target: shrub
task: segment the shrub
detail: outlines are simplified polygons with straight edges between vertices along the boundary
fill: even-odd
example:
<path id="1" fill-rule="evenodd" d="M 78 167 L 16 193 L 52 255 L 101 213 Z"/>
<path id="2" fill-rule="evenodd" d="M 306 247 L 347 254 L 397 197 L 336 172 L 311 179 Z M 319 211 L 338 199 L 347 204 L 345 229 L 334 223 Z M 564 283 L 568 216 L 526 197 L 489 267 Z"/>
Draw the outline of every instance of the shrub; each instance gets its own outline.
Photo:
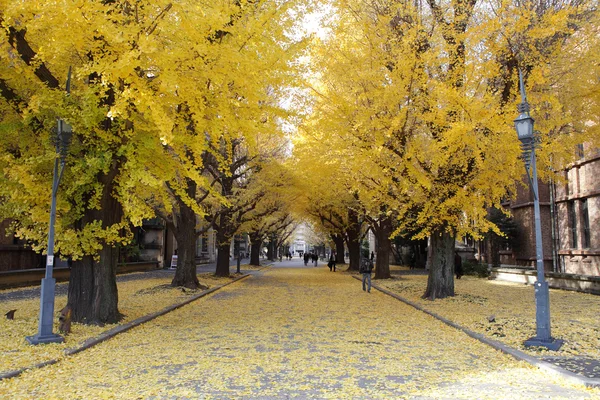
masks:
<path id="1" fill-rule="evenodd" d="M 472 275 L 477 276 L 483 278 L 488 277 L 490 273 L 488 269 L 487 265 L 482 264 L 477 262 L 469 261 L 465 261 L 462 263 L 463 275 Z"/>

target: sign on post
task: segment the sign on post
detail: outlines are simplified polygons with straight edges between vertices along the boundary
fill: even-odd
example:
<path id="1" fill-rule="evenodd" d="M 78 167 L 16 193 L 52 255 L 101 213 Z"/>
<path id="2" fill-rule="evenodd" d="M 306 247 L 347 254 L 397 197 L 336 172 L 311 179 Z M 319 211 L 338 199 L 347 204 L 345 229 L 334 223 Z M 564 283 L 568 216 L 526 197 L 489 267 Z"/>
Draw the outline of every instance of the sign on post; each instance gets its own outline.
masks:
<path id="1" fill-rule="evenodd" d="M 178 256 L 174 254 L 172 257 L 170 268 L 171 269 L 176 269 L 177 266 Z"/>

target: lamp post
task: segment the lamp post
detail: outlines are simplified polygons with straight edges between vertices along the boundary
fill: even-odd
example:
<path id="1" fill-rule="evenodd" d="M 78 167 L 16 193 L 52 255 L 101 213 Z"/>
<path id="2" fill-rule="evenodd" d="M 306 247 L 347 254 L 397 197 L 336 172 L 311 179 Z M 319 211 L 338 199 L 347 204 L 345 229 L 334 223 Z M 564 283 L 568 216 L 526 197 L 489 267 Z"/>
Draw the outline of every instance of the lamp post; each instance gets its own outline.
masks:
<path id="1" fill-rule="evenodd" d="M 536 249 L 536 258 L 537 280 L 534 285 L 535 291 L 536 315 L 536 336 L 524 341 L 524 346 L 541 346 L 551 350 L 558 350 L 564 344 L 562 340 L 552 338 L 551 334 L 550 319 L 549 288 L 548 283 L 545 279 L 544 267 L 541 223 L 535 149 L 536 145 L 536 135 L 534 131 L 534 120 L 529 113 L 530 108 L 527 102 L 521 71 L 519 71 L 519 77 L 521 96 L 521 102 L 518 106 L 519 116 L 514 121 L 516 132 L 520 141 L 527 174 L 534 196 L 534 214 Z"/>
<path id="2" fill-rule="evenodd" d="M 48 343 L 60 343 L 64 341 L 63 337 L 57 334 L 53 333 L 54 305 L 55 287 L 56 280 L 52 277 L 52 273 L 54 261 L 54 227 L 56 216 L 56 199 L 58 187 L 64 169 L 68 146 L 72 133 L 71 126 L 61 119 L 57 119 L 57 126 L 56 149 L 59 157 L 55 159 L 53 175 L 53 181 L 51 197 L 51 204 L 46 265 L 45 277 L 41 280 L 40 311 L 38 329 L 38 334 L 31 336 L 27 336 L 26 339 L 29 343 L 34 345 Z M 60 160 L 60 171 L 59 168 L 59 158 Z"/>

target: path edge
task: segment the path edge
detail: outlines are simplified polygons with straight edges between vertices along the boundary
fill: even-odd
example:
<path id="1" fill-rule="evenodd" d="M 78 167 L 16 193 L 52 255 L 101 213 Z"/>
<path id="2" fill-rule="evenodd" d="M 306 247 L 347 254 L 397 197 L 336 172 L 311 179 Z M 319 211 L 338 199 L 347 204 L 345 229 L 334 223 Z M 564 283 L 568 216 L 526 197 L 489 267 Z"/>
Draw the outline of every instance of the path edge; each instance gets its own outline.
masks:
<path id="1" fill-rule="evenodd" d="M 435 318 L 449 326 L 461 331 L 471 337 L 495 349 L 511 356 L 520 361 L 526 362 L 542 370 L 551 374 L 557 375 L 571 383 L 579 384 L 589 388 L 600 388 L 600 379 L 589 378 L 581 376 L 533 356 L 531 356 L 517 349 L 495 340 L 488 338 L 481 334 L 472 331 L 456 323 L 428 310 L 413 302 L 375 284 L 372 284 L 372 287 L 383 293 Z M 351 277 L 361 281 L 360 277 L 354 275 Z"/>
<path id="2" fill-rule="evenodd" d="M 158 311 L 141 317 L 122 325 L 117 326 L 106 331 L 95 337 L 87 339 L 79 347 L 64 349 L 65 358 L 66 357 L 76 354 L 97 345 L 131 329 L 141 325 L 182 307 L 236 282 L 252 275 L 251 273 L 247 273 L 239 277 L 235 278 L 231 281 L 222 285 L 211 288 L 191 297 L 180 303 L 176 303 L 166 307 Z M 55 364 L 62 360 L 64 357 L 49 360 L 27 367 L 1 374 L 0 375 L 0 381 L 7 379 L 16 377 L 20 375 L 25 371 L 42 368 L 46 366 Z"/>

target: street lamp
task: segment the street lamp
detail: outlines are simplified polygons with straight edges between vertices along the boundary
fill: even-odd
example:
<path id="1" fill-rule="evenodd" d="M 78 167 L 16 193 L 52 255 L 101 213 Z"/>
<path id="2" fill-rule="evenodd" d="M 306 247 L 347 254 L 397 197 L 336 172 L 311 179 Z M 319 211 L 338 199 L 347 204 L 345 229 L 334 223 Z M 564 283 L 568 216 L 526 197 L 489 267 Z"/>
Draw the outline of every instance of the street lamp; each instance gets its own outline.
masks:
<path id="1" fill-rule="evenodd" d="M 72 128 L 68 123 L 59 118 L 57 121 L 57 128 L 55 141 L 56 151 L 60 157 L 55 158 L 53 174 L 53 182 L 51 196 L 51 204 L 45 277 L 41 281 L 40 306 L 40 311 L 38 327 L 38 334 L 31 336 L 27 336 L 26 340 L 33 345 L 49 343 L 60 343 L 64 341 L 63 337 L 53 332 L 55 286 L 56 280 L 52 277 L 52 273 L 54 261 L 54 227 L 56 216 L 56 199 L 59 183 L 64 170 L 68 147 L 72 134 Z M 71 68 L 69 68 L 68 76 L 66 86 L 67 96 L 70 92 Z M 60 161 L 60 171 L 59 168 L 59 159 Z"/>
<path id="2" fill-rule="evenodd" d="M 519 71 L 519 77 L 521 96 L 521 103 L 517 106 L 520 114 L 514 122 L 518 137 L 522 144 L 523 158 L 534 197 L 534 216 L 535 228 L 537 281 L 534 285 L 535 291 L 536 313 L 536 336 L 529 339 L 524 342 L 525 347 L 536 346 L 545 347 L 550 350 L 558 350 L 563 344 L 563 340 L 551 338 L 550 318 L 549 287 L 545 279 L 543 253 L 541 223 L 535 150 L 536 144 L 536 135 L 534 131 L 534 120 L 529 114 L 530 107 L 527 101 L 521 71 Z"/>
<path id="3" fill-rule="evenodd" d="M 72 132 L 71 126 L 61 119 L 57 119 L 57 126 L 56 149 L 59 157 L 55 159 L 53 175 L 53 181 L 51 197 L 51 204 L 47 256 L 45 278 L 41 279 L 40 311 L 38 329 L 38 334 L 31 336 L 27 336 L 26 339 L 30 344 L 59 343 L 65 341 L 62 336 L 53 333 L 53 323 L 55 287 L 56 280 L 52 277 L 52 273 L 54 261 L 54 227 L 56 216 L 56 201 L 58 186 L 64 170 L 67 151 Z M 59 158 L 60 160 L 60 171 L 59 168 Z"/>

